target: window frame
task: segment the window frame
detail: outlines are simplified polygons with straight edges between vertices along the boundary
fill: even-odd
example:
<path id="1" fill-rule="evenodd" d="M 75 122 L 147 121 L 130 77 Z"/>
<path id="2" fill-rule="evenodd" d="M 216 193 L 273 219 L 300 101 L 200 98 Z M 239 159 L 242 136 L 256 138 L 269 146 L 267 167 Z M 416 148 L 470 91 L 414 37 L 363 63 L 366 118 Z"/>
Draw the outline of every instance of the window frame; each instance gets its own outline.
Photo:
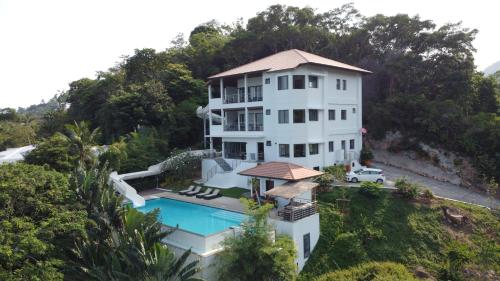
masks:
<path id="1" fill-rule="evenodd" d="M 337 78 L 339 79 L 336 79 L 336 88 L 337 90 L 341 90 L 341 79 Z"/>
<path id="2" fill-rule="evenodd" d="M 334 141 L 330 141 L 328 142 L 329 152 L 334 152 Z"/>
<path id="3" fill-rule="evenodd" d="M 307 88 L 306 87 L 306 75 L 292 75 L 292 89 L 299 89 L 299 90 Z M 302 81 L 301 87 L 296 87 L 296 81 Z M 301 78 L 303 79 L 298 79 Z"/>
<path id="4" fill-rule="evenodd" d="M 308 87 L 311 88 L 319 88 L 319 79 L 317 75 L 308 75 Z M 314 79 L 312 79 L 316 81 L 311 81 L 311 78 L 315 78 Z"/>
<path id="5" fill-rule="evenodd" d="M 319 153 L 319 144 L 317 143 L 312 143 L 310 144 L 309 145 L 309 155 L 318 155 Z M 315 147 L 315 149 L 312 149 L 312 147 Z M 314 154 L 313 152 L 314 150 Z"/>
<path id="6" fill-rule="evenodd" d="M 348 80 L 344 79 L 342 81 L 342 90 L 346 91 L 347 89 L 347 81 Z"/>
<path id="7" fill-rule="evenodd" d="M 316 109 L 309 109 L 308 112 L 308 120 L 314 122 L 319 121 L 319 111 Z M 315 119 L 311 119 L 311 116 L 313 116 L 315 115 Z M 311 115 L 311 112 L 315 112 L 316 113 Z"/>
<path id="8" fill-rule="evenodd" d="M 294 144 L 293 147 L 293 154 L 294 158 L 305 158 L 306 156 L 306 144 Z M 296 152 L 298 147 L 303 147 L 302 154 L 298 155 Z"/>
<path id="9" fill-rule="evenodd" d="M 293 123 L 296 124 L 302 124 L 306 122 L 306 116 L 305 109 L 293 109 L 292 115 L 293 113 L 292 119 L 293 117 Z M 302 121 L 296 121 L 296 112 L 303 112 L 303 116 Z"/>
<path id="10" fill-rule="evenodd" d="M 277 88 L 279 91 L 282 90 L 288 90 L 289 88 L 289 80 L 288 75 L 280 75 L 282 76 L 277 76 Z M 285 79 L 283 81 L 287 82 L 283 85 L 280 82 L 281 79 Z M 279 87 L 282 86 L 283 86 L 283 88 Z"/>
<path id="11" fill-rule="evenodd" d="M 304 259 L 306 259 L 310 257 L 311 251 L 310 234 L 311 233 L 307 233 L 303 235 L 303 245 Z"/>
<path id="12" fill-rule="evenodd" d="M 328 120 L 333 121 L 337 120 L 336 119 L 336 110 L 334 109 L 329 109 L 328 112 Z M 330 117 L 334 116 L 333 117 L 333 118 Z M 334 114 L 331 114 L 332 113 Z"/>
<path id="13" fill-rule="evenodd" d="M 341 120 L 347 120 L 347 110 L 343 109 L 341 111 Z"/>
<path id="14" fill-rule="evenodd" d="M 350 139 L 349 142 L 349 148 L 350 150 L 354 150 L 355 148 L 355 139 Z"/>
<path id="15" fill-rule="evenodd" d="M 278 151 L 279 157 L 286 158 L 290 158 L 290 144 L 279 144 L 278 147 Z M 282 149 L 286 150 L 287 151 L 282 151 Z M 286 152 L 287 153 L 282 153 L 282 152 Z"/>
<path id="16" fill-rule="evenodd" d="M 287 109 L 285 110 L 278 110 L 278 124 L 289 124 L 289 110 Z M 286 120 L 281 120 L 281 117 L 285 117 L 283 118 Z M 283 116 L 281 115 L 283 114 Z M 284 122 L 281 122 L 282 121 Z"/>
<path id="17" fill-rule="evenodd" d="M 265 78 L 264 84 L 270 84 L 270 78 Z"/>

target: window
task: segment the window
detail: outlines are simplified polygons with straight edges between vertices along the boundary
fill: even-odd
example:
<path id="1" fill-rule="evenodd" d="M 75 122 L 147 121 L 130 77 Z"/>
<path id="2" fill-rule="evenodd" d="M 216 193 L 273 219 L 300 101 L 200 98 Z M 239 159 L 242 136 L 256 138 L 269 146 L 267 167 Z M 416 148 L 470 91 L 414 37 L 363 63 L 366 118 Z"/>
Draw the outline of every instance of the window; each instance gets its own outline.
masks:
<path id="1" fill-rule="evenodd" d="M 328 110 L 328 114 L 329 120 L 335 120 L 335 114 L 336 116 L 335 111 L 336 110 Z"/>
<path id="2" fill-rule="evenodd" d="M 212 125 L 221 125 L 221 120 L 222 122 L 221 118 L 216 118 L 212 117 Z M 216 115 L 221 116 L 221 111 L 220 109 L 218 110 L 212 110 L 212 114 Z"/>
<path id="3" fill-rule="evenodd" d="M 315 143 L 317 144 L 309 144 L 309 155 L 317 155 L 319 152 L 319 144 Z"/>
<path id="4" fill-rule="evenodd" d="M 289 123 L 289 111 L 287 110 L 278 110 L 278 123 L 281 124 L 285 124 Z"/>
<path id="5" fill-rule="evenodd" d="M 329 152 L 333 152 L 334 150 L 334 142 L 333 141 L 329 141 Z"/>
<path id="6" fill-rule="evenodd" d="M 294 144 L 294 157 L 305 157 L 306 155 L 306 145 L 304 144 Z"/>
<path id="7" fill-rule="evenodd" d="M 355 114 L 356 112 L 356 108 L 352 108 L 352 113 Z"/>
<path id="8" fill-rule="evenodd" d="M 293 110 L 293 122 L 296 123 L 305 123 L 305 110 Z"/>
<path id="9" fill-rule="evenodd" d="M 309 112 L 309 121 L 318 121 L 318 110 L 314 109 L 310 109 Z"/>
<path id="10" fill-rule="evenodd" d="M 341 120 L 346 120 L 347 111 L 345 110 L 341 110 Z"/>
<path id="11" fill-rule="evenodd" d="M 266 109 L 266 115 L 271 115 L 271 110 L 270 109 Z"/>
<path id="12" fill-rule="evenodd" d="M 318 88 L 318 78 L 317 76 L 313 76 L 309 75 L 308 77 L 309 83 L 309 88 Z"/>
<path id="13" fill-rule="evenodd" d="M 305 75 L 293 75 L 293 89 L 305 89 Z"/>
<path id="14" fill-rule="evenodd" d="M 349 146 L 351 150 L 355 149 L 355 140 L 353 139 L 351 139 L 349 145 Z"/>
<path id="15" fill-rule="evenodd" d="M 346 80 L 342 80 L 342 89 L 345 90 L 346 90 L 347 86 L 346 88 Z"/>
<path id="16" fill-rule="evenodd" d="M 341 89 L 341 80 L 340 79 L 336 79 L 336 89 L 339 90 Z"/>
<path id="17" fill-rule="evenodd" d="M 265 78 L 265 84 L 270 84 L 270 78 Z"/>
<path id="18" fill-rule="evenodd" d="M 272 142 L 268 140 L 267 142 L 266 140 L 266 146 L 271 146 L 272 144 Z"/>
<path id="19" fill-rule="evenodd" d="M 310 233 L 308 233 L 303 236 L 303 245 L 304 259 L 308 258 L 310 255 Z"/>
<path id="20" fill-rule="evenodd" d="M 278 76 L 278 90 L 287 90 L 288 88 L 288 76 L 284 75 L 286 76 Z"/>
<path id="21" fill-rule="evenodd" d="M 290 145 L 288 144 L 279 144 L 279 156 L 282 157 L 288 157 L 286 158 L 290 157 L 289 148 L 290 150 Z"/>
<path id="22" fill-rule="evenodd" d="M 314 168 L 313 166 L 313 170 L 320 171 L 320 167 L 319 166 L 315 166 Z"/>
<path id="23" fill-rule="evenodd" d="M 258 86 L 252 86 L 248 87 L 248 102 L 251 102 L 262 101 L 262 86 L 260 85 Z"/>

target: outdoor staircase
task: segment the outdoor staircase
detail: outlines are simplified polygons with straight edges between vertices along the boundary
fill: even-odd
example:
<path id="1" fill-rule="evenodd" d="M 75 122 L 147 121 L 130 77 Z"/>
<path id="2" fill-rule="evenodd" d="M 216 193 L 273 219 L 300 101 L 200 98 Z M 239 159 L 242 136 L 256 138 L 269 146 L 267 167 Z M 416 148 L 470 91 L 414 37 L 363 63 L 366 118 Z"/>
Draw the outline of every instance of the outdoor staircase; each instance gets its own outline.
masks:
<path id="1" fill-rule="evenodd" d="M 216 158 L 214 159 L 218 166 L 225 172 L 229 172 L 233 170 L 233 168 L 222 158 Z"/>

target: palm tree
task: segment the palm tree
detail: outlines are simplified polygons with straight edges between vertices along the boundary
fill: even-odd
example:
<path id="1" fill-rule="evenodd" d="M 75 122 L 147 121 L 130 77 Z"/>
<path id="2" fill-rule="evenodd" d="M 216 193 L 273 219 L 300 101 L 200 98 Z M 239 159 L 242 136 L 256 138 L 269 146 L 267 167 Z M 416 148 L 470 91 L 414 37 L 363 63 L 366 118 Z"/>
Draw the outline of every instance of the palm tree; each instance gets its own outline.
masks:
<path id="1" fill-rule="evenodd" d="M 94 129 L 95 130 L 91 130 L 88 122 L 81 121 L 79 124 L 75 120 L 74 124 L 67 124 L 65 127 L 67 131 L 66 136 L 71 145 L 72 152 L 78 156 L 78 161 L 79 166 L 87 168 L 94 166 L 97 160 L 97 152 L 92 148 L 97 144 L 100 137 L 101 136 L 99 127 Z"/>
<path id="2" fill-rule="evenodd" d="M 167 246 L 160 242 L 170 233 L 162 229 L 162 225 L 157 220 L 158 212 L 156 211 L 144 214 L 129 206 L 121 205 L 123 198 L 115 194 L 113 190 L 106 182 L 108 171 L 104 168 L 87 170 L 79 169 L 72 174 L 72 185 L 79 199 L 86 207 L 89 219 L 93 222 L 93 226 L 88 229 L 87 236 L 75 244 L 73 265 L 69 273 L 70 280 L 137 280 L 160 281 L 187 281 L 200 280 L 193 277 L 199 270 L 197 260 L 186 264 L 187 259 L 191 252 L 187 250 L 178 260 Z"/>

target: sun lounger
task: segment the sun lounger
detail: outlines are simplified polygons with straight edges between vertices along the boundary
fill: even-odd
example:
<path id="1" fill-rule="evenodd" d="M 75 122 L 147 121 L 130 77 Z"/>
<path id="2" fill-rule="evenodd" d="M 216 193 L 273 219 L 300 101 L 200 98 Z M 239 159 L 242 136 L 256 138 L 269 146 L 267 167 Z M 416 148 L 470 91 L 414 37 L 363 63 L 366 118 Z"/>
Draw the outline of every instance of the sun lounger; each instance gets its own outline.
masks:
<path id="1" fill-rule="evenodd" d="M 201 188 L 202 188 L 201 186 L 197 186 L 193 191 L 190 191 L 186 193 L 184 194 L 188 196 L 193 196 L 199 193 L 200 193 Z"/>
<path id="2" fill-rule="evenodd" d="M 220 195 L 220 191 L 219 189 L 215 189 L 211 194 L 203 196 L 204 199 L 213 199 L 217 197 L 222 196 Z"/>
<path id="3" fill-rule="evenodd" d="M 205 191 L 205 192 L 197 194 L 196 196 L 197 198 L 201 198 L 206 195 L 209 195 L 212 191 L 214 189 L 210 188 L 207 188 Z"/>
<path id="4" fill-rule="evenodd" d="M 188 189 L 182 190 L 178 192 L 179 194 L 183 195 L 187 193 L 188 192 L 190 192 L 194 190 L 195 186 L 191 185 Z"/>

